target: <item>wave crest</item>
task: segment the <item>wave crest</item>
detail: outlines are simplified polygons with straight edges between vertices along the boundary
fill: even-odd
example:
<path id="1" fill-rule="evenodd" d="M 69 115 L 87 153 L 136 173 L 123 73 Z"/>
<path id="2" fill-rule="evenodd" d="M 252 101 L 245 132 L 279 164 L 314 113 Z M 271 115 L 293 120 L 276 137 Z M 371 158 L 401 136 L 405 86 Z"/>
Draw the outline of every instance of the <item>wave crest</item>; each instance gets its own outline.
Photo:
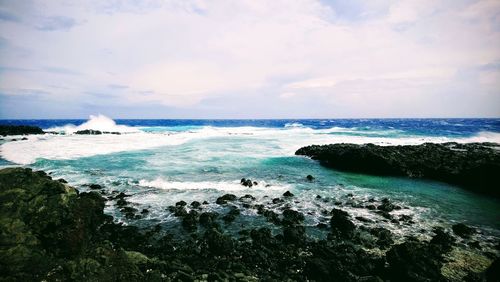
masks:
<path id="1" fill-rule="evenodd" d="M 55 127 L 47 129 L 47 131 L 63 132 L 67 134 L 72 134 L 78 131 L 90 129 L 95 130 L 110 132 L 130 133 L 139 132 L 140 130 L 136 128 L 123 125 L 117 125 L 114 120 L 102 114 L 96 115 L 90 115 L 89 120 L 78 126 L 72 124 L 68 124 L 60 127 Z"/>

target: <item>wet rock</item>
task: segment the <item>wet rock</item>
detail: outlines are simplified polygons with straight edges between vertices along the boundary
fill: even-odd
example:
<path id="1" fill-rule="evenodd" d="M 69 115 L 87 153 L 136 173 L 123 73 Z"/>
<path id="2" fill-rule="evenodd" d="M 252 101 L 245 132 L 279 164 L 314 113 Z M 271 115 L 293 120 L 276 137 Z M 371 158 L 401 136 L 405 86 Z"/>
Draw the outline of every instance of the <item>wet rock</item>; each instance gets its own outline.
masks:
<path id="1" fill-rule="evenodd" d="M 147 209 L 142 209 L 141 214 L 148 214 L 149 212 L 149 210 Z"/>
<path id="2" fill-rule="evenodd" d="M 104 188 L 100 185 L 98 184 L 92 184 L 88 185 L 89 188 L 95 190 Z"/>
<path id="3" fill-rule="evenodd" d="M 188 213 L 185 207 L 180 205 L 175 205 L 177 206 L 170 206 L 167 208 L 169 212 L 173 213 L 175 217 L 183 217 L 187 215 Z"/>
<path id="4" fill-rule="evenodd" d="M 87 130 L 80 130 L 75 132 L 74 134 L 83 135 L 101 135 L 102 133 L 102 131 L 89 129 L 85 129 Z"/>
<path id="5" fill-rule="evenodd" d="M 241 184 L 242 185 L 246 187 L 252 187 L 254 184 L 255 183 L 251 181 L 253 180 L 249 179 L 242 178 L 240 182 Z M 254 182 L 256 183 L 258 182 Z M 256 185 L 258 184 L 255 184 Z"/>
<path id="6" fill-rule="evenodd" d="M 500 276 L 500 258 L 496 258 L 493 262 L 487 269 L 485 272 L 485 276 L 487 281 L 498 281 Z"/>
<path id="7" fill-rule="evenodd" d="M 466 225 L 462 223 L 459 223 L 452 226 L 452 228 L 453 232 L 458 236 L 462 237 L 463 238 L 470 238 L 476 231 L 475 229 Z"/>
<path id="8" fill-rule="evenodd" d="M 500 171 L 500 152 L 493 147 L 497 146 L 492 143 L 474 143 L 462 144 L 450 142 L 441 144 L 427 143 L 419 145 L 393 146 L 380 146 L 372 144 L 357 145 L 353 144 L 336 144 L 320 146 L 314 145 L 301 148 L 294 154 L 308 156 L 326 166 L 341 170 L 380 175 L 406 176 L 413 178 L 422 178 L 433 179 L 463 186 L 476 192 L 485 193 L 496 196 L 500 196 L 500 190 L 491 187 L 496 187 L 498 171 Z"/>
<path id="9" fill-rule="evenodd" d="M 384 198 L 383 200 L 382 198 L 382 204 L 377 207 L 377 209 L 382 211 L 385 212 L 390 212 L 394 210 L 396 206 L 392 204 L 388 198 Z"/>
<path id="10" fill-rule="evenodd" d="M 181 201 L 178 202 L 174 205 L 178 207 L 183 207 L 187 205 L 187 203 L 186 202 L 181 200 Z"/>
<path id="11" fill-rule="evenodd" d="M 304 219 L 304 215 L 301 213 L 297 211 L 291 209 L 287 209 L 283 211 L 283 219 L 282 221 L 283 225 L 288 226 L 297 225 L 301 223 Z"/>
<path id="12" fill-rule="evenodd" d="M 236 217 L 240 215 L 241 213 L 239 209 L 235 207 L 234 207 L 221 219 L 223 219 L 225 223 L 229 223 L 233 222 L 236 218 Z"/>
<path id="13" fill-rule="evenodd" d="M 393 246 L 386 254 L 386 259 L 389 265 L 388 271 L 388 275 L 391 281 L 445 281 L 445 280 L 441 273 L 442 264 L 434 249 L 434 248 L 423 242 L 413 241 L 409 240 L 401 244 Z"/>
<path id="14" fill-rule="evenodd" d="M 260 214 L 262 214 L 267 220 L 268 221 L 276 225 L 280 225 L 281 223 L 281 219 L 280 219 L 278 214 L 271 210 L 263 209 Z"/>
<path id="15" fill-rule="evenodd" d="M 357 218 L 357 220 L 362 222 L 369 223 L 373 222 L 373 221 L 365 217 L 359 216 L 355 217 L 356 220 Z"/>
<path id="16" fill-rule="evenodd" d="M 350 220 L 349 221 L 349 216 L 347 212 L 337 209 L 333 209 L 331 212 L 332 216 L 330 222 L 331 229 L 333 234 L 342 236 L 343 237 L 350 237 L 355 229 L 355 227 L 354 223 Z"/>
<path id="17" fill-rule="evenodd" d="M 380 227 L 370 229 L 370 233 L 376 237 L 377 239 L 376 243 L 378 247 L 382 248 L 380 249 L 385 249 L 391 246 L 394 242 L 392 238 L 392 234 L 388 229 Z"/>
<path id="18" fill-rule="evenodd" d="M 191 206 L 191 207 L 196 209 L 200 207 L 201 206 L 200 202 L 196 201 L 194 201 L 190 204 Z"/>
<path id="19" fill-rule="evenodd" d="M 60 183 L 67 184 L 68 182 L 64 179 L 61 178 L 61 179 L 56 180 L 60 182 Z"/>
<path id="20" fill-rule="evenodd" d="M 286 244 L 300 244 L 304 243 L 306 237 L 305 236 L 305 230 L 304 226 L 285 226 L 283 229 L 283 239 Z"/>
<path id="21" fill-rule="evenodd" d="M 218 214 L 213 212 L 204 212 L 200 214 L 199 221 L 200 225 L 204 226 L 205 227 L 210 227 L 214 224 L 216 219 L 218 216 Z"/>
<path id="22" fill-rule="evenodd" d="M 271 233 L 271 229 L 264 227 L 263 228 L 253 229 L 251 230 L 250 235 L 255 245 L 268 245 L 272 243 L 273 241 Z"/>
<path id="23" fill-rule="evenodd" d="M 122 198 L 119 198 L 116 203 L 117 205 L 117 206 L 121 207 L 125 206 L 129 204 L 129 202 Z"/>
<path id="24" fill-rule="evenodd" d="M 286 191 L 283 195 L 285 197 L 292 197 L 295 195 L 290 192 L 291 191 Z"/>
<path id="25" fill-rule="evenodd" d="M 277 204 L 285 202 L 283 201 L 285 200 L 278 198 L 274 198 L 272 201 L 273 204 Z"/>
<path id="26" fill-rule="evenodd" d="M 308 181 L 313 181 L 314 179 L 315 178 L 311 175 L 307 175 L 306 178 Z"/>
<path id="27" fill-rule="evenodd" d="M 205 233 L 204 238 L 208 246 L 208 250 L 212 253 L 218 255 L 229 255 L 233 250 L 233 241 L 229 236 L 221 234 L 220 232 L 215 229 L 210 229 Z"/>
<path id="28" fill-rule="evenodd" d="M 439 227 L 433 230 L 435 234 L 432 239 L 431 238 L 430 244 L 440 249 L 440 252 L 445 253 L 449 252 L 454 244 L 455 242 L 455 238 L 445 231 L 444 230 L 443 228 Z"/>
<path id="29" fill-rule="evenodd" d="M 4 136 L 13 135 L 19 135 L 38 134 L 44 134 L 44 131 L 40 128 L 36 126 L 16 125 L 0 125 L 0 135 Z"/>
<path id="30" fill-rule="evenodd" d="M 189 232 L 192 232 L 196 231 L 197 227 L 198 219 L 198 212 L 194 210 L 192 210 L 182 218 L 182 225 L 185 230 Z"/>
<path id="31" fill-rule="evenodd" d="M 252 201 L 256 199 L 256 198 L 249 194 L 247 194 L 245 195 L 241 197 L 240 196 L 240 201 Z"/>
<path id="32" fill-rule="evenodd" d="M 317 228 L 322 229 L 327 229 L 328 227 L 328 225 L 324 223 L 318 223 L 316 226 Z"/>
<path id="33" fill-rule="evenodd" d="M 233 194 L 226 194 L 222 196 L 217 198 L 216 203 L 220 205 L 226 204 L 229 201 L 233 201 L 237 199 L 237 197 Z"/>

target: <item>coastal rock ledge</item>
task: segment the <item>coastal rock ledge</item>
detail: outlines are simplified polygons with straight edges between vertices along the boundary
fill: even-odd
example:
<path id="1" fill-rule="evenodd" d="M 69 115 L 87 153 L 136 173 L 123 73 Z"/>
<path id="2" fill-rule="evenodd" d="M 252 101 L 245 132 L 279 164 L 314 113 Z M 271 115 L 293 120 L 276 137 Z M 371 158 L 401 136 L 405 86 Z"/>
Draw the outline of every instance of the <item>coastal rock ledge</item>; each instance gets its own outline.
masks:
<path id="1" fill-rule="evenodd" d="M 473 191 L 496 196 L 500 196 L 500 192 L 496 184 L 500 170 L 500 145 L 495 143 L 475 143 L 461 144 L 453 142 L 439 144 L 427 143 L 419 145 L 389 146 L 382 146 L 371 144 L 344 144 L 314 145 L 303 147 L 296 151 L 295 155 L 303 155 L 319 161 L 322 165 L 340 170 L 379 175 L 404 176 L 414 178 L 422 178 L 436 180 L 458 185 Z"/>

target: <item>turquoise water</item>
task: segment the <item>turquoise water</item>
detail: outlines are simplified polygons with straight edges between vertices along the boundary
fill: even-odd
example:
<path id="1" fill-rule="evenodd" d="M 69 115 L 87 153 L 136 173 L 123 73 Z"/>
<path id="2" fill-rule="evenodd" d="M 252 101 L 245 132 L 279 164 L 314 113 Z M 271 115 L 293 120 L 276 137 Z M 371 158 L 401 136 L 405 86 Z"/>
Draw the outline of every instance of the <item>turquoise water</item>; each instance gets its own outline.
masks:
<path id="1" fill-rule="evenodd" d="M 469 141 L 496 141 L 499 133 L 479 131 L 475 134 L 464 134 L 460 136 L 441 134 L 425 136 L 402 128 L 343 127 L 313 128 L 297 124 L 280 128 L 258 126 L 219 127 L 196 124 L 147 126 L 127 127 L 130 132 L 114 136 L 90 136 L 62 135 L 30 136 L 28 141 L 7 142 L 1 146 L 2 159 L 0 165 L 19 164 L 51 172 L 54 178 L 64 178 L 72 185 L 83 191 L 87 190 L 84 184 L 95 183 L 104 185 L 106 193 L 122 191 L 133 196 L 127 199 L 139 210 L 146 208 L 151 212 L 143 218 L 130 220 L 123 217 L 112 201 L 107 202 L 106 212 L 115 216 L 117 220 L 141 225 L 162 224 L 175 224 L 179 221 L 165 209 L 170 205 L 174 205 L 177 201 L 207 201 L 211 203 L 204 209 L 224 212 L 225 208 L 214 204 L 216 198 L 226 193 L 241 195 L 250 194 L 256 197 L 256 202 L 267 204 L 288 190 L 295 194 L 293 206 L 306 215 L 306 224 L 312 227 L 319 222 L 328 222 L 328 216 L 322 214 L 336 206 L 334 202 L 342 202 L 341 208 L 347 210 L 354 216 L 363 216 L 400 233 L 419 233 L 421 228 L 428 229 L 433 226 L 440 225 L 448 226 L 457 222 L 464 222 L 480 228 L 484 233 L 498 235 L 500 228 L 500 200 L 472 193 L 457 187 L 439 182 L 401 178 L 372 176 L 341 172 L 322 167 L 316 161 L 294 155 L 295 150 L 306 145 L 345 142 L 387 144 L 418 144 L 424 142 Z M 393 213 L 411 215 L 417 225 L 405 226 L 395 225 L 363 207 L 370 198 L 380 199 L 387 197 L 404 208 Z M 262 218 L 256 219 L 255 210 L 242 209 L 242 215 L 232 224 L 248 226 L 265 224 Z M 260 183 L 250 189 L 239 184 L 241 178 L 249 178 Z M 268 205 L 279 214 L 283 205 Z M 310 173 L 316 179 L 311 183 L 304 178 Z M 55 128 L 63 131 L 68 128 Z M 317 194 L 323 198 L 316 199 Z"/>

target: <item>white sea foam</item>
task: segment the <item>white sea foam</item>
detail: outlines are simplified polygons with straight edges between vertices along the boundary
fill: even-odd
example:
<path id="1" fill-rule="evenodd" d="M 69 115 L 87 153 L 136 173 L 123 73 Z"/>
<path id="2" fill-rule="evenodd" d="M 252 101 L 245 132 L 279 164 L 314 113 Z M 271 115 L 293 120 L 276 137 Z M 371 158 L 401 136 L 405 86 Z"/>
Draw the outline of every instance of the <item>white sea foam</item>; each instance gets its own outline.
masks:
<path id="1" fill-rule="evenodd" d="M 41 158 L 56 160 L 72 159 L 119 152 L 148 149 L 168 145 L 176 145 L 181 144 L 187 140 L 186 136 L 178 135 L 159 134 L 135 133 L 134 134 L 114 135 L 77 135 L 55 136 L 46 135 L 21 142 L 10 142 L 2 144 L 0 148 L 0 152 L 3 158 L 9 161 L 20 164 L 30 164 Z"/>
<path id="2" fill-rule="evenodd" d="M 145 179 L 139 181 L 139 186 L 155 188 L 167 190 L 179 190 L 183 191 L 190 190 L 215 190 L 228 191 L 255 192 L 256 190 L 261 191 L 271 191 L 269 190 L 285 191 L 291 188 L 291 186 L 283 184 L 277 185 L 272 185 L 266 186 L 269 183 L 261 182 L 257 185 L 250 187 L 246 187 L 241 185 L 239 181 L 235 181 L 229 182 L 230 181 L 213 182 L 209 181 L 191 182 L 181 181 L 183 182 L 175 181 L 169 181 L 162 178 L 157 178 L 153 180 L 143 180 Z"/>
<path id="3" fill-rule="evenodd" d="M 145 132 L 133 127 L 118 125 L 112 120 L 102 115 L 93 116 L 86 122 L 79 126 L 68 126 L 58 129 L 67 132 L 75 132 L 76 130 L 93 129 L 104 131 L 117 131 L 127 133 L 120 135 L 37 135 L 29 136 L 27 141 L 7 142 L 0 146 L 0 153 L 3 159 L 20 164 L 30 164 L 41 158 L 56 160 L 76 158 L 127 151 L 141 150 L 173 145 L 179 145 L 192 140 L 212 138 L 246 138 L 245 142 L 254 142 L 250 150 L 247 145 L 241 147 L 241 152 L 234 148 L 230 140 L 221 141 L 221 145 L 225 152 L 231 151 L 250 157 L 258 158 L 268 156 L 292 155 L 301 147 L 313 144 L 351 143 L 358 144 L 371 143 L 379 145 L 417 145 L 427 142 L 440 143 L 453 141 L 462 143 L 473 142 L 491 142 L 500 143 L 500 133 L 490 132 L 482 132 L 472 137 L 453 138 L 445 137 L 415 136 L 401 135 L 399 130 L 375 131 L 360 131 L 353 128 L 332 127 L 332 128 L 315 130 L 309 127 L 297 126 L 290 126 L 286 128 L 240 127 L 217 127 L 207 126 L 186 131 L 174 132 Z M 360 133 L 354 135 L 350 133 Z"/>
<path id="4" fill-rule="evenodd" d="M 123 125 L 117 125 L 115 121 L 103 115 L 100 114 L 95 116 L 93 115 L 90 116 L 88 121 L 78 126 L 70 124 L 60 127 L 53 127 L 46 130 L 46 131 L 63 132 L 67 134 L 71 134 L 77 131 L 89 129 L 110 132 L 130 133 L 135 132 L 139 132 L 139 129 Z"/>

